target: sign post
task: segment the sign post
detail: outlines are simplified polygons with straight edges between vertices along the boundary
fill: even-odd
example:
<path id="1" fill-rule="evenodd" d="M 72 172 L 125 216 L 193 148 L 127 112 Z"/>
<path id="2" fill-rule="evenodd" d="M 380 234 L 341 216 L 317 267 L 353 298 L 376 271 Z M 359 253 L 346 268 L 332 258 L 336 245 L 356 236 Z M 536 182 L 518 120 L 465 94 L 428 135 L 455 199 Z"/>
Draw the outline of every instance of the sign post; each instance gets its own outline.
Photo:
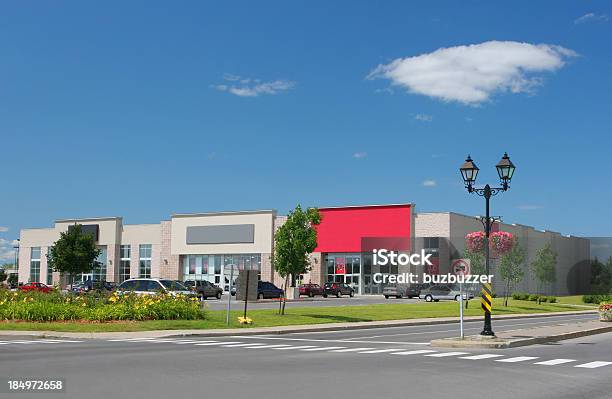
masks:
<path id="1" fill-rule="evenodd" d="M 231 299 L 232 295 L 231 294 L 233 282 L 233 278 L 234 264 L 229 264 L 231 265 L 226 265 L 230 267 L 230 274 L 228 297 L 227 311 L 226 318 L 226 322 L 229 327 L 230 324 L 230 319 L 231 303 Z"/>
<path id="2" fill-rule="evenodd" d="M 470 259 L 457 259 L 452 262 L 451 268 L 454 274 L 458 276 L 469 276 L 471 271 L 470 268 Z M 460 335 L 461 339 L 464 339 L 464 314 L 463 307 L 464 307 L 463 300 L 464 302 L 463 284 L 461 281 L 459 284 L 459 290 L 460 322 Z"/>

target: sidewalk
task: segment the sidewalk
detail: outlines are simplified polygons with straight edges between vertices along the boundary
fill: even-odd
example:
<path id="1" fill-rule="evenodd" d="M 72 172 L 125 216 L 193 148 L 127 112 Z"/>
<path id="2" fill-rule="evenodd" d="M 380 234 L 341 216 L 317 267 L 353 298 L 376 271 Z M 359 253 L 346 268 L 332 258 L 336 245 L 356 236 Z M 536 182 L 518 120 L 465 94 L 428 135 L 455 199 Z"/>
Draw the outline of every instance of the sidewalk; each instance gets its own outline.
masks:
<path id="1" fill-rule="evenodd" d="M 593 320 L 594 321 L 576 322 L 512 330 L 499 333 L 494 338 L 484 337 L 477 335 L 467 336 L 462 340 L 459 338 L 448 338 L 432 340 L 430 345 L 434 347 L 459 348 L 477 348 L 500 349 L 547 343 L 604 333 L 608 332 L 612 332 L 612 323 Z"/>
<path id="2" fill-rule="evenodd" d="M 159 338 L 166 337 L 189 336 L 209 337 L 222 336 L 274 334 L 283 334 L 299 332 L 313 332 L 366 329 L 385 327 L 418 326 L 458 323 L 458 317 L 445 317 L 441 318 L 428 318 L 401 320 L 394 320 L 367 322 L 330 323 L 325 324 L 282 326 L 273 327 L 218 329 L 192 330 L 158 330 L 131 332 L 102 332 L 98 333 L 84 332 L 27 331 L 0 331 L 0 336 L 23 336 L 49 338 L 79 338 L 112 339 L 152 337 Z M 596 314 L 597 310 L 590 311 L 573 311 L 493 316 L 493 320 L 516 319 L 543 317 L 551 317 L 569 315 Z M 474 320 L 481 320 L 483 316 L 470 316 L 463 319 L 467 321 Z"/>

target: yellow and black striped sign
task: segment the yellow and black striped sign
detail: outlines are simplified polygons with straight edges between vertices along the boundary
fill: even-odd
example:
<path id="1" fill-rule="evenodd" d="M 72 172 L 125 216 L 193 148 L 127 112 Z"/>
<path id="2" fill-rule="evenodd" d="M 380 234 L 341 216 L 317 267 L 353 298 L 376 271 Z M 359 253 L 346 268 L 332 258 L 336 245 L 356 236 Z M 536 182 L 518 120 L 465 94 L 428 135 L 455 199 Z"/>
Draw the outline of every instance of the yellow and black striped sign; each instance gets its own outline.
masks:
<path id="1" fill-rule="evenodd" d="M 492 294 L 493 292 L 492 287 L 490 283 L 484 283 L 482 287 L 481 294 L 481 306 L 482 310 L 486 313 L 491 313 L 492 305 Z"/>

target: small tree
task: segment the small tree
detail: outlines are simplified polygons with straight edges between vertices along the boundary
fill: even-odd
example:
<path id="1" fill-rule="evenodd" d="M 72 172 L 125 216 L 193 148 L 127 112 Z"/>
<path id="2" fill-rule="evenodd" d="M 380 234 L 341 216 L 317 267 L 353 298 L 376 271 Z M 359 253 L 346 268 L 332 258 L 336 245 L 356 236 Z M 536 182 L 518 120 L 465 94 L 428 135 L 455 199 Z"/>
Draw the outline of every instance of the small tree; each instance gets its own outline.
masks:
<path id="1" fill-rule="evenodd" d="M 610 292 L 612 285 L 612 257 L 608 259 L 606 264 L 602 263 L 596 258 L 591 261 L 591 277 L 590 281 L 591 287 L 591 293 L 598 294 L 606 294 Z"/>
<path id="2" fill-rule="evenodd" d="M 8 276 L 4 269 L 5 268 L 0 268 L 0 284 L 1 284 L 6 280 Z"/>
<path id="3" fill-rule="evenodd" d="M 535 258 L 531 265 L 531 269 L 534 276 L 538 282 L 538 293 L 542 293 L 542 286 L 547 283 L 552 283 L 556 281 L 556 276 L 557 254 L 556 252 L 552 250 L 551 244 L 548 244 L 538 250 Z"/>
<path id="4" fill-rule="evenodd" d="M 281 277 L 285 278 L 285 292 L 288 286 L 289 278 L 291 278 L 291 287 L 295 286 L 296 277 L 300 274 L 306 273 L 310 269 L 309 254 L 313 252 L 317 245 L 317 234 L 316 229 L 312 226 L 320 224 L 321 217 L 317 208 L 310 208 L 304 211 L 299 204 L 295 209 L 289 213 L 287 220 L 278 230 L 275 235 L 275 245 L 274 268 Z M 281 308 L 281 314 L 284 314 L 285 305 L 283 300 L 283 305 Z"/>
<path id="5" fill-rule="evenodd" d="M 505 306 L 508 306 L 508 297 L 511 289 L 523 279 L 524 275 L 523 265 L 526 258 L 526 253 L 523 247 L 520 246 L 518 239 L 515 238 L 511 249 L 500 257 L 500 263 L 498 271 L 500 275 L 505 282 L 505 287 L 504 300 Z"/>
<path id="6" fill-rule="evenodd" d="M 47 257 L 49 266 L 53 268 L 54 271 L 68 274 L 69 278 L 69 283 L 72 284 L 74 275 L 81 273 L 90 273 L 95 267 L 99 266 L 99 262 L 95 261 L 101 252 L 96 246 L 93 236 L 89 234 L 83 233 L 81 225 L 75 224 L 66 231 L 61 233 L 59 238 L 49 250 Z"/>

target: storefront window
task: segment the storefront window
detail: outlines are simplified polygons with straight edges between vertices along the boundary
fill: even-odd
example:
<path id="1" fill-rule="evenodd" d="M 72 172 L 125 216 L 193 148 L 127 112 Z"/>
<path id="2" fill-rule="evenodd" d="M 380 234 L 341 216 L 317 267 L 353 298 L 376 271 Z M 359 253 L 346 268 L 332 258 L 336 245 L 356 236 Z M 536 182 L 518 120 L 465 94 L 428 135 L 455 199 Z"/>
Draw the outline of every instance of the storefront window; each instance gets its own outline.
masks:
<path id="1" fill-rule="evenodd" d="M 223 287 L 225 290 L 229 290 L 229 286 L 231 270 L 230 265 L 234 265 L 234 269 L 233 278 L 236 279 L 239 271 L 247 269 L 261 271 L 261 254 L 224 254 L 222 255 L 185 255 L 182 257 L 183 271 L 183 281 L 194 280 L 204 280 Z"/>

